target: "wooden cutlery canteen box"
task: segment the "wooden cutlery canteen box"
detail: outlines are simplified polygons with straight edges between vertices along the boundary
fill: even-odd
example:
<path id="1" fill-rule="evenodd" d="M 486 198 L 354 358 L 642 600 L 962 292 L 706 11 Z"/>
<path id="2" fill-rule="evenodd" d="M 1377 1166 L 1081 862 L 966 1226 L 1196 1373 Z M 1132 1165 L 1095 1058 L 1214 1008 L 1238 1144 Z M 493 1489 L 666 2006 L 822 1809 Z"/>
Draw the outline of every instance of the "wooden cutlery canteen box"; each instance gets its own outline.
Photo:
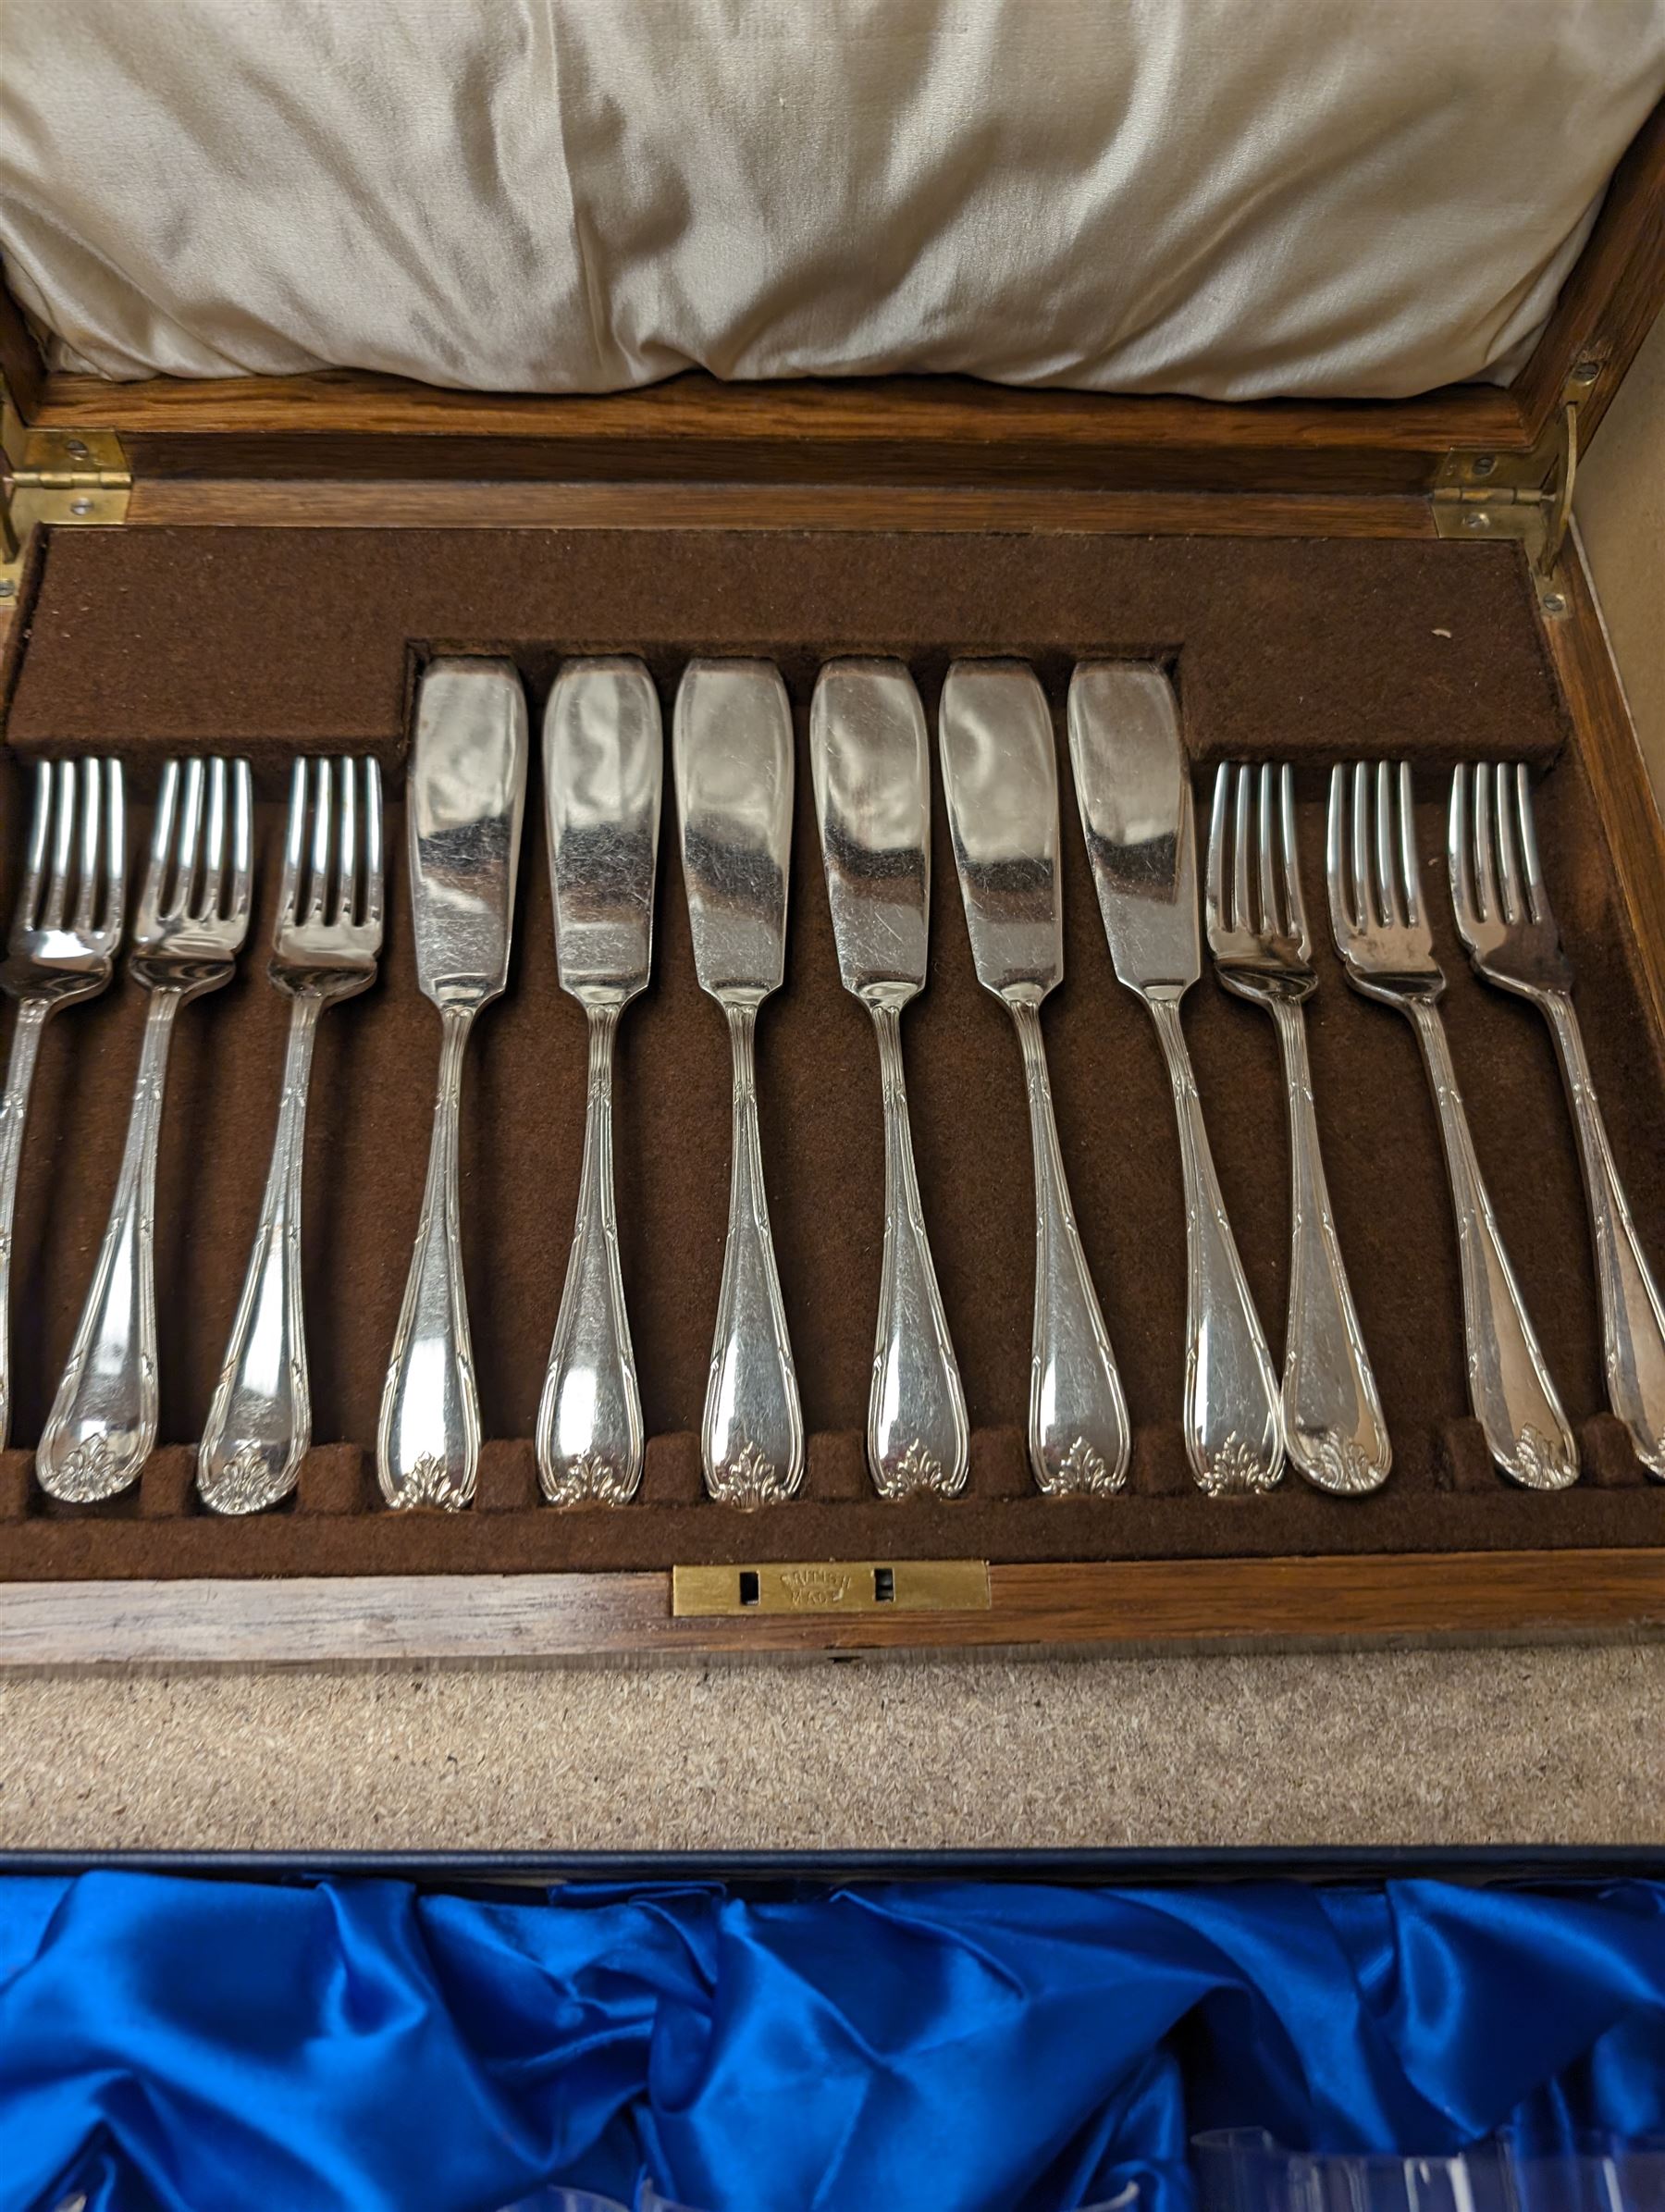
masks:
<path id="1" fill-rule="evenodd" d="M 1632 146 L 1537 349 L 1511 386 L 1454 385 L 1406 402 L 1240 402 L 1018 389 L 950 377 L 725 385 L 695 374 L 619 397 L 483 396 L 359 373 L 117 384 L 48 368 L 13 303 L 0 316 L 7 463 L 0 906 L 11 913 L 37 760 L 111 754 L 126 763 L 132 877 L 168 757 L 243 755 L 255 778 L 255 915 L 235 979 L 179 1020 L 160 1143 L 155 1242 L 162 1440 L 130 1493 L 93 1507 L 56 1502 L 33 1481 L 33 1450 L 69 1350 L 114 1187 L 144 1021 L 143 995 L 125 978 L 43 1035 L 11 1248 L 13 1417 L 0 1468 L 0 1656 L 14 1660 L 569 1655 L 1635 1633 L 1665 1621 L 1665 1501 L 1608 1404 L 1592 1245 L 1572 1129 L 1548 1032 L 1533 1007 L 1476 979 L 1455 933 L 1443 855 L 1454 764 L 1523 761 L 1593 1071 L 1643 1247 L 1665 1262 L 1665 842 L 1568 512 L 1573 475 L 1665 294 L 1665 111 Z M 545 1505 L 531 1440 L 573 1230 L 586 1094 L 586 1018 L 559 986 L 535 744 L 508 989 L 477 1025 L 460 1134 L 464 1258 L 485 1439 L 470 1509 L 388 1511 L 375 1478 L 377 1410 L 420 1208 L 440 1027 L 415 980 L 401 789 L 416 685 L 436 655 L 507 656 L 536 717 L 563 661 L 595 652 L 641 656 L 669 711 L 690 658 L 754 655 L 781 668 L 799 742 L 785 978 L 757 1025 L 762 1157 L 808 1443 L 800 1495 L 749 1514 L 705 1498 L 698 1437 L 728 1210 L 731 1069 L 722 1014 L 697 986 L 667 773 L 649 987 L 620 1026 L 614 1119 L 620 1246 L 648 1439 L 640 1492 L 626 1507 Z M 1071 782 L 1065 699 L 1082 659 L 1160 662 L 1177 686 L 1203 846 L 1220 763 L 1289 760 L 1319 984 L 1305 1009 L 1315 1107 L 1339 1236 L 1392 1440 L 1392 1476 L 1369 1497 L 1325 1495 L 1290 1471 L 1266 1495 L 1204 1495 L 1182 1444 L 1187 1236 L 1173 1102 L 1153 1024 L 1112 969 Z M 823 661 L 892 655 L 912 671 L 933 734 L 930 980 L 903 1028 L 922 1203 L 968 1403 L 970 1477 L 960 1497 L 880 1501 L 863 1451 L 882 1243 L 883 1129 L 870 1022 L 840 982 L 808 764 L 809 698 Z M 1042 1013 L 1064 1165 L 1127 1394 L 1134 1443 L 1120 1495 L 1051 1499 L 1036 1490 L 1026 1454 L 1035 1212 L 1024 1076 L 1005 1014 L 974 973 L 935 751 L 937 703 L 951 661 L 1020 657 L 1043 685 L 1058 742 L 1065 976 Z M 201 1506 L 194 1457 L 249 1253 L 278 1109 L 288 1008 L 265 981 L 293 758 L 348 752 L 380 762 L 388 800 L 388 936 L 376 985 L 320 1027 L 308 1125 L 304 1259 L 314 1440 L 293 1494 L 269 1513 L 226 1518 Z M 1331 768 L 1406 760 L 1449 1042 L 1505 1244 L 1578 1442 L 1581 1479 L 1556 1492 L 1505 1482 L 1469 1407 L 1459 1254 L 1436 1114 L 1410 1028 L 1349 988 L 1327 930 L 1324 839 Z M 1289 1288 L 1289 1146 L 1275 1027 L 1223 987 L 1207 958 L 1183 1014 L 1225 1200 L 1276 1361 Z"/>

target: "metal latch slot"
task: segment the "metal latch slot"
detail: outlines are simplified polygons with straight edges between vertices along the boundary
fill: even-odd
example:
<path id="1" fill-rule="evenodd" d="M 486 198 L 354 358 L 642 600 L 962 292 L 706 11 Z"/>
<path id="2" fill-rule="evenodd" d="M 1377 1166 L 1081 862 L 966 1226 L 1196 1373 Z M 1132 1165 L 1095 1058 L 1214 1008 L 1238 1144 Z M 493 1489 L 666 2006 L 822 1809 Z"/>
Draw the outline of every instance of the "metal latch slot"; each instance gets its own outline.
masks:
<path id="1" fill-rule="evenodd" d="M 988 1611 L 991 1603 L 988 1563 L 977 1559 L 881 1562 L 800 1562 L 723 1566 L 676 1566 L 672 1573 L 672 1613 L 679 1617 L 742 1616 L 749 1614 L 936 1613 Z"/>

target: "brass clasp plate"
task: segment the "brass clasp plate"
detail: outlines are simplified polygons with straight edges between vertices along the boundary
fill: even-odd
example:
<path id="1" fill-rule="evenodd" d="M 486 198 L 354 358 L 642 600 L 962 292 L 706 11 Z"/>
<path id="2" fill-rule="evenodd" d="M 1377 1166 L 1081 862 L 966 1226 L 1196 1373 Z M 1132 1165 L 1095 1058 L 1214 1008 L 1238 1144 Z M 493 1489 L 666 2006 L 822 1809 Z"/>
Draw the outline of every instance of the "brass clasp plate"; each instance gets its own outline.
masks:
<path id="1" fill-rule="evenodd" d="M 1595 382 L 1598 365 L 1585 362 L 1573 371 L 1559 410 L 1536 445 L 1522 454 L 1454 451 L 1446 456 L 1432 498 L 1437 534 L 1444 538 L 1511 538 L 1523 543 L 1540 603 L 1546 615 L 1564 615 L 1568 604 L 1556 573 L 1571 521 L 1578 463 L 1580 402 Z"/>
<path id="2" fill-rule="evenodd" d="M 812 1562 L 730 1566 L 676 1566 L 672 1572 L 672 1614 L 678 1617 L 744 1616 L 748 1614 L 935 1613 L 988 1611 L 991 1601 L 988 1564 L 979 1559 L 882 1562 Z"/>
<path id="3" fill-rule="evenodd" d="M 34 525 L 120 524 L 126 517 L 133 480 L 120 439 L 112 431 L 39 429 L 26 426 L 0 389 L 0 448 L 4 448 L 0 484 L 0 615 L 16 600 L 25 550 Z"/>

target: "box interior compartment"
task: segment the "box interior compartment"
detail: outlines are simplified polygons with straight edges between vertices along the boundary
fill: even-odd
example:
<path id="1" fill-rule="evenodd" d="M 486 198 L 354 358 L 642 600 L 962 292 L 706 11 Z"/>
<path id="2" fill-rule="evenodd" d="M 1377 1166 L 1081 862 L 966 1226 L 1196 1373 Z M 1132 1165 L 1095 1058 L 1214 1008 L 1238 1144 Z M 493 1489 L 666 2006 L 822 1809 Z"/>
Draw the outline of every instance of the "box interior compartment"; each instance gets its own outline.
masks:
<path id="1" fill-rule="evenodd" d="M 0 1458 L 0 1579 L 640 1568 L 735 1560 L 968 1556 L 1009 1561 L 1642 1546 L 1656 1541 L 1665 1507 L 1605 1406 L 1597 1299 L 1574 1143 L 1547 1030 L 1534 1008 L 1473 979 L 1451 925 L 1443 857 L 1449 762 L 1509 757 L 1534 764 L 1543 855 L 1610 1135 L 1646 1249 L 1665 1253 L 1665 1158 L 1657 1141 L 1665 1068 L 1604 833 L 1544 649 L 1519 550 L 1426 541 L 857 531 L 155 528 L 51 535 L 13 649 L 2 905 L 8 915 L 27 815 L 29 759 L 95 749 L 131 764 L 130 900 L 159 762 L 173 749 L 251 754 L 259 790 L 257 914 L 233 984 L 184 1010 L 175 1041 L 160 1163 L 157 1253 L 163 1440 L 134 1492 L 93 1509 L 57 1505 L 34 1487 L 31 1456 L 68 1351 L 114 1187 L 144 1009 L 129 981 L 48 1027 L 25 1144 L 13 1264 L 14 1447 Z M 786 985 L 758 1022 L 759 1100 L 769 1196 L 810 1445 L 800 1500 L 748 1516 L 703 1500 L 697 1436 L 722 1254 L 730 1146 L 724 1023 L 695 982 L 668 765 L 652 985 L 621 1027 L 615 1124 L 623 1260 L 649 1441 L 640 1498 L 627 1510 L 542 1506 L 530 1438 L 571 1239 L 586 1090 L 585 1018 L 558 987 L 535 749 L 509 993 L 480 1019 L 465 1083 L 462 1148 L 465 1263 L 486 1438 L 475 1509 L 463 1515 L 384 1511 L 373 1477 L 376 1410 L 418 1213 L 438 1049 L 438 1017 L 415 990 L 400 788 L 413 681 L 426 655 L 506 651 L 526 677 L 535 722 L 559 661 L 576 651 L 641 652 L 669 709 L 682 664 L 695 652 L 762 653 L 783 667 L 800 737 Z M 1190 1481 L 1180 1436 L 1186 1261 L 1178 1144 L 1158 1044 L 1145 1011 L 1115 980 L 1076 816 L 1061 721 L 1070 666 L 1083 655 L 1163 659 L 1175 671 L 1205 839 L 1212 767 L 1231 758 L 1297 762 L 1304 883 L 1321 982 L 1307 1014 L 1319 1120 L 1341 1241 L 1394 1442 L 1394 1474 L 1375 1498 L 1333 1500 L 1289 1473 L 1270 1497 L 1210 1501 Z M 821 659 L 854 650 L 905 658 L 931 713 L 954 655 L 1014 651 L 1036 662 L 1058 720 L 1067 977 L 1043 1014 L 1066 1166 L 1136 1430 L 1128 1493 L 1109 1501 L 1051 1501 L 1033 1492 L 1023 1449 L 1034 1251 L 1029 1130 L 1012 1025 L 973 972 L 939 785 L 934 792 L 931 980 L 903 1025 L 920 1186 L 974 1430 L 967 1495 L 886 1506 L 872 1495 L 862 1444 L 881 1256 L 882 1151 L 877 1061 L 867 1014 L 839 985 L 805 749 L 809 693 Z M 222 1522 L 197 1505 L 192 1456 L 245 1267 L 273 1131 L 288 1007 L 265 983 L 289 758 L 296 751 L 374 750 L 388 774 L 388 928 L 378 984 L 322 1023 L 309 1124 L 305 1265 L 315 1440 L 294 1499 L 254 1520 Z M 1389 754 L 1418 763 L 1419 842 L 1453 1053 L 1505 1240 L 1585 1461 L 1575 1490 L 1535 1496 L 1497 1476 L 1466 1403 L 1457 1251 L 1432 1105 L 1409 1024 L 1351 994 L 1329 948 L 1322 858 L 1328 763 Z M 1272 1023 L 1220 988 L 1207 960 L 1184 1013 L 1227 1203 L 1275 1359 L 1281 1359 L 1289 1229 L 1283 1088 Z"/>

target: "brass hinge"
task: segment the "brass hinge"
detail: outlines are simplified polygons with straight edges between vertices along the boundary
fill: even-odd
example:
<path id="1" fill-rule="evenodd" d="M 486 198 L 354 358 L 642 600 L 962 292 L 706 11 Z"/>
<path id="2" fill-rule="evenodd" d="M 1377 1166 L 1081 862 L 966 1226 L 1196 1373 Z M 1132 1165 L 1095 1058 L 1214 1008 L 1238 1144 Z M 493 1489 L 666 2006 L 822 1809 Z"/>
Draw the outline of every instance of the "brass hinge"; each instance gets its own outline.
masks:
<path id="1" fill-rule="evenodd" d="M 1450 451 L 1444 459 L 1432 497 L 1437 535 L 1480 540 L 1509 538 L 1523 543 L 1542 611 L 1552 618 L 1567 612 L 1568 600 L 1558 581 L 1557 569 L 1571 521 L 1579 452 L 1579 407 L 1600 373 L 1600 363 L 1587 359 L 1573 370 L 1555 415 L 1537 443 L 1527 452 Z"/>
<path id="2" fill-rule="evenodd" d="M 989 1611 L 991 1601 L 988 1563 L 979 1560 L 930 1560 L 926 1561 L 788 1563 L 734 1566 L 676 1566 L 672 1574 L 672 1613 L 679 1618 L 765 1614 Z"/>
<path id="3" fill-rule="evenodd" d="M 18 592 L 24 552 L 36 524 L 61 525 L 120 524 L 126 518 L 132 484 L 131 472 L 118 436 L 110 431 L 31 428 L 23 424 L 0 386 L 0 445 L 4 451 L 4 471 L 0 477 L 0 613 Z"/>

